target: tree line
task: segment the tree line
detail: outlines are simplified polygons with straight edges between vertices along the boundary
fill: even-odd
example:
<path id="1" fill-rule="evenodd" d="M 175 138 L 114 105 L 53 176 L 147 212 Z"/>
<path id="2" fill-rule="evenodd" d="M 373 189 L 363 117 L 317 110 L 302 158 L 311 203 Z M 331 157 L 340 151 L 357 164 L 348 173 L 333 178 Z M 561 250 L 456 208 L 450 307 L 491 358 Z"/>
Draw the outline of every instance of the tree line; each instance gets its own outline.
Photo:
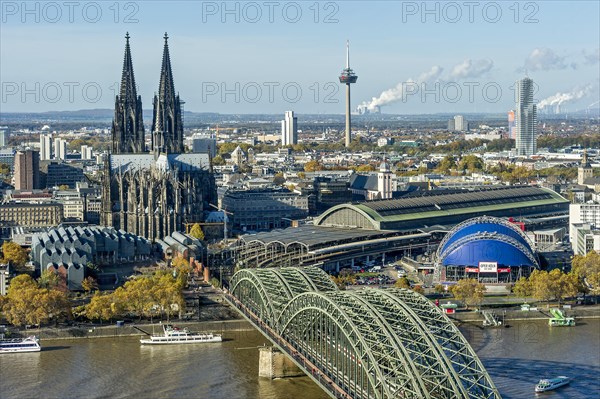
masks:
<path id="1" fill-rule="evenodd" d="M 183 292 L 191 267 L 184 258 L 179 257 L 173 260 L 171 269 L 157 271 L 151 274 L 134 277 L 112 292 L 99 292 L 95 280 L 89 277 L 83 281 L 82 286 L 87 292 L 96 290 L 88 304 L 73 307 L 71 298 L 61 276 L 52 271 L 46 271 L 36 280 L 27 274 L 22 274 L 12 279 L 6 296 L 0 296 L 0 313 L 11 324 L 16 326 L 29 325 L 40 325 L 68 320 L 75 318 L 83 318 L 93 321 L 106 321 L 130 315 L 138 316 L 140 320 L 144 317 L 152 318 L 157 317 L 170 319 L 174 315 L 179 314 L 185 307 Z"/>

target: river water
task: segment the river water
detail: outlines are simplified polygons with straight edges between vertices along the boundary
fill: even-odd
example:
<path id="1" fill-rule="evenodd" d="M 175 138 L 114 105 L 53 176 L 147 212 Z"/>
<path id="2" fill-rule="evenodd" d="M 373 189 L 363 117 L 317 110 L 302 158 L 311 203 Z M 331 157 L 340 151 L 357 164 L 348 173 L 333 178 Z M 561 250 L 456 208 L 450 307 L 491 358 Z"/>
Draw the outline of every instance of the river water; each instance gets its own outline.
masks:
<path id="1" fill-rule="evenodd" d="M 169 398 L 230 399 L 257 398 L 272 399 L 319 399 L 328 397 L 307 377 L 271 381 L 258 378 L 258 347 L 268 343 L 258 331 L 224 332 L 225 342 L 201 345 L 141 346 L 137 337 L 42 341 L 43 351 L 38 353 L 10 354 L 0 355 L 0 399 L 25 398 Z M 535 384 L 540 378 L 566 375 L 573 378 L 571 385 L 550 393 L 538 394 L 539 398 L 600 398 L 600 319 L 581 321 L 575 328 L 550 328 L 544 321 L 512 322 L 510 328 L 482 330 L 476 327 L 462 328 L 463 332 L 479 355 L 503 396 L 508 399 L 535 398 L 533 391 Z"/>

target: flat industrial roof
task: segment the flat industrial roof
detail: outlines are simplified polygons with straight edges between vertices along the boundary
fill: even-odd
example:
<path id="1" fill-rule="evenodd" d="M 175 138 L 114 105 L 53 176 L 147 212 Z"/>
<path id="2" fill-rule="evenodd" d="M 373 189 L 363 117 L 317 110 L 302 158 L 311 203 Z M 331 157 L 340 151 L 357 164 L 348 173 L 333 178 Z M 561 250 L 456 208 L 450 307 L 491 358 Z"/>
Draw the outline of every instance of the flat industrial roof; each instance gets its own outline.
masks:
<path id="1" fill-rule="evenodd" d="M 402 232 L 386 230 L 373 230 L 329 227 L 308 225 L 302 225 L 295 228 L 278 229 L 267 232 L 262 232 L 254 234 L 246 234 L 239 238 L 246 243 L 255 241 L 260 242 L 265 245 L 272 243 L 279 243 L 285 246 L 294 243 L 303 244 L 309 248 L 326 246 L 332 243 L 359 241 L 382 237 L 402 235 Z"/>

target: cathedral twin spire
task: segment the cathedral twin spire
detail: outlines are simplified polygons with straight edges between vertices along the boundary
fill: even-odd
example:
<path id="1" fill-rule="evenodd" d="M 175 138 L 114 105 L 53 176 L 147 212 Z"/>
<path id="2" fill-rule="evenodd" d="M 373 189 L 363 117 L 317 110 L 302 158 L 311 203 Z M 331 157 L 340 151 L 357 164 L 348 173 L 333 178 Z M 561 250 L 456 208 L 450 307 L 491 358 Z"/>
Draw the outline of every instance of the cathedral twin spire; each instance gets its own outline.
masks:
<path id="1" fill-rule="evenodd" d="M 129 41 L 130 37 L 127 32 L 122 76 L 119 94 L 116 98 L 115 113 L 112 129 L 112 137 L 113 141 L 112 154 L 127 153 L 141 153 L 146 152 L 145 143 L 145 133 L 143 123 L 141 97 L 137 95 Z M 175 94 L 173 79 L 168 46 L 168 37 L 165 32 L 165 39 L 159 87 L 159 92 L 154 97 L 154 107 L 152 127 L 152 138 L 151 151 L 157 154 L 164 152 L 170 152 L 179 153 L 183 152 L 183 132 L 181 102 L 179 96 Z"/>

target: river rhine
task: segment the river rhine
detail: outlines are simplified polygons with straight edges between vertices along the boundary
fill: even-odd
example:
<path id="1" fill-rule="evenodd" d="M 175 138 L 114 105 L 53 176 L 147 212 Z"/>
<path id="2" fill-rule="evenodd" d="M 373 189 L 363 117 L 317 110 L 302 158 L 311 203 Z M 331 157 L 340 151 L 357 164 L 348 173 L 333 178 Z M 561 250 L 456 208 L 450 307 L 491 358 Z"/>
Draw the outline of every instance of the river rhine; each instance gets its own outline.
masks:
<path id="1" fill-rule="evenodd" d="M 12 354 L 0 355 L 0 399 L 25 398 L 125 398 L 230 399 L 256 398 L 273 399 L 316 399 L 328 397 L 307 377 L 271 381 L 258 378 L 258 347 L 267 342 L 257 331 L 225 332 L 224 338 L 230 338 L 222 343 L 201 345 L 141 346 L 137 337 L 42 341 L 43 351 L 38 353 Z M 529 398 L 568 399 L 600 398 L 600 319 L 581 320 L 575 328 L 550 328 L 544 321 L 512 322 L 510 328 L 483 330 L 473 326 L 462 330 L 480 357 L 505 399 Z M 564 374 L 573 378 L 571 385 L 552 392 L 537 395 L 532 392 L 536 382 L 543 377 L 552 377 Z"/>

